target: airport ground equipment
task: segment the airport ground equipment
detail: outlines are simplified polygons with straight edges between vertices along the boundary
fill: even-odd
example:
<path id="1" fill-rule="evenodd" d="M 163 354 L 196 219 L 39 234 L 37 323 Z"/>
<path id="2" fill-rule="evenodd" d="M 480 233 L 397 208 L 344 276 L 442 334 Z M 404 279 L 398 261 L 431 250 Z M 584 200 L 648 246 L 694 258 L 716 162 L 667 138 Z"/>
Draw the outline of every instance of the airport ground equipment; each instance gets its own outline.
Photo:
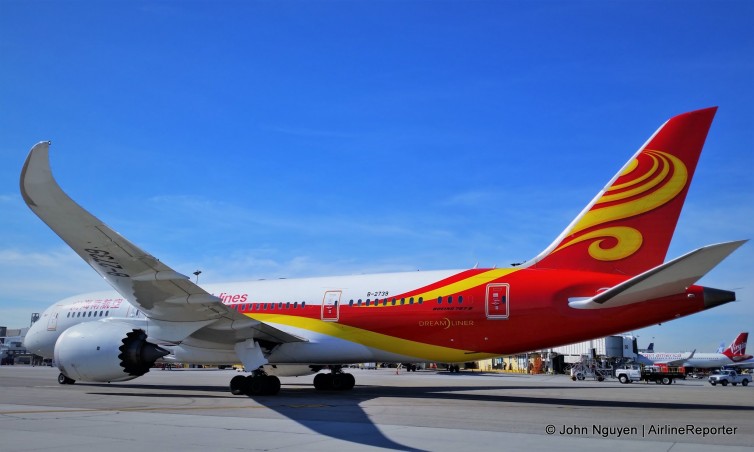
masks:
<path id="1" fill-rule="evenodd" d="M 739 374 L 733 370 L 722 370 L 717 373 L 710 375 L 708 379 L 709 383 L 715 387 L 718 383 L 726 387 L 729 383 L 735 386 L 740 383 L 744 386 L 748 386 L 752 380 L 752 376 L 747 374 Z"/>
<path id="2" fill-rule="evenodd" d="M 636 364 L 622 366 L 616 369 L 614 375 L 621 383 L 625 384 L 637 381 L 654 382 L 658 384 L 670 385 L 675 379 L 685 379 L 686 375 L 682 368 L 677 368 L 662 366 L 643 366 Z"/>

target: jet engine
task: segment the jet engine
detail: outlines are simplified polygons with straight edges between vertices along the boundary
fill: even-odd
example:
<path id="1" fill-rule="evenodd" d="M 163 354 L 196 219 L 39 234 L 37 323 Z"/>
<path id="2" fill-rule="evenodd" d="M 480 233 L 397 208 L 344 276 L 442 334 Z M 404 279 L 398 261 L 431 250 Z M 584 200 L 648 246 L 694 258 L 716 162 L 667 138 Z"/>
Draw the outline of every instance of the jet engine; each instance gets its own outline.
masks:
<path id="1" fill-rule="evenodd" d="M 145 331 L 127 323 L 110 321 L 95 321 L 75 325 L 63 332 L 56 341 L 54 352 L 55 362 L 62 374 L 73 380 L 104 382 L 113 382 L 131 380 L 148 372 L 158 358 L 167 355 L 168 351 L 154 344 L 147 342 L 147 335 Z"/>

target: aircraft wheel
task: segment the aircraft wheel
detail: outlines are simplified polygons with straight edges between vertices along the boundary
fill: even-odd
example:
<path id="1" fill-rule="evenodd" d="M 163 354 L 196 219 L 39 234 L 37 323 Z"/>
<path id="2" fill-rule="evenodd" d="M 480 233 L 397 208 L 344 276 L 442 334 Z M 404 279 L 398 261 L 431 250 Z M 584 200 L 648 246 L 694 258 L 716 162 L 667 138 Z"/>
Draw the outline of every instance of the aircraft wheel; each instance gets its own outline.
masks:
<path id="1" fill-rule="evenodd" d="M 334 374 L 332 378 L 330 383 L 331 387 L 331 389 L 336 390 L 342 390 L 345 388 L 346 384 L 345 377 L 344 379 L 344 374 Z"/>
<path id="2" fill-rule="evenodd" d="M 71 385 L 75 383 L 75 380 L 72 379 L 66 376 L 62 373 L 60 373 L 58 377 L 58 383 L 61 384 L 69 384 Z"/>
<path id="3" fill-rule="evenodd" d="M 270 388 L 271 390 L 271 385 L 269 381 L 270 377 L 266 375 L 249 375 L 246 379 L 246 395 L 252 396 L 263 395 L 271 395 Z M 276 381 L 280 384 L 280 379 Z M 278 391 L 280 390 L 280 387 L 277 387 Z"/>
<path id="4" fill-rule="evenodd" d="M 314 386 L 316 390 L 327 390 L 330 386 L 331 374 L 324 374 L 320 373 L 314 376 Z"/>
<path id="5" fill-rule="evenodd" d="M 343 389 L 346 390 L 350 390 L 354 388 L 355 384 L 355 377 L 351 374 L 343 374 L 345 379 L 346 383 Z"/>
<path id="6" fill-rule="evenodd" d="M 231 379 L 230 384 L 230 392 L 234 395 L 242 395 L 245 391 L 246 377 L 241 375 L 237 375 Z"/>
<path id="7" fill-rule="evenodd" d="M 265 378 L 266 388 L 265 395 L 275 395 L 279 393 L 281 385 L 279 378 L 276 376 L 267 376 L 263 378 Z"/>

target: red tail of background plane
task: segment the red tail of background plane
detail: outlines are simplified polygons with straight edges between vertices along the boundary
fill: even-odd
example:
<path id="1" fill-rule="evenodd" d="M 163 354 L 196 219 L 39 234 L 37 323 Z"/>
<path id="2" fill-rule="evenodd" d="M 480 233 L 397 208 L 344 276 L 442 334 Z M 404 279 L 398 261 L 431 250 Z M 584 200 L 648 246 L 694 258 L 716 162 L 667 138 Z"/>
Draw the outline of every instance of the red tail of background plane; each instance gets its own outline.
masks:
<path id="1" fill-rule="evenodd" d="M 636 275 L 663 263 L 700 154 L 717 107 L 713 107 L 679 115 L 665 122 L 582 212 L 550 246 L 532 262 L 537 268 L 567 268 L 579 270 Z"/>
<path id="2" fill-rule="evenodd" d="M 748 336 L 748 332 L 743 332 L 738 335 L 728 348 L 723 351 L 723 354 L 729 358 L 734 361 L 738 361 L 742 359 L 747 359 L 751 356 L 745 354 Z"/>

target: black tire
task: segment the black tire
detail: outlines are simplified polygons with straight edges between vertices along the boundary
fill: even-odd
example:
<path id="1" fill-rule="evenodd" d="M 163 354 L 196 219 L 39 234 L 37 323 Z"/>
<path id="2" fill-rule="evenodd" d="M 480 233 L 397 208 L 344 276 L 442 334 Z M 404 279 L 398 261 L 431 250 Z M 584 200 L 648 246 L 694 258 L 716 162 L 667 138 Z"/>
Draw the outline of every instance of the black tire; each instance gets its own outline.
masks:
<path id="1" fill-rule="evenodd" d="M 721 382 L 722 386 L 726 386 L 728 385 L 728 381 L 726 380 L 722 380 Z"/>
<path id="2" fill-rule="evenodd" d="M 672 383 L 672 379 L 668 377 L 663 377 L 661 380 L 662 384 L 665 385 L 670 385 Z"/>
<path id="3" fill-rule="evenodd" d="M 334 374 L 331 379 L 330 384 L 330 389 L 339 391 L 344 389 L 347 383 L 344 374 Z"/>
<path id="4" fill-rule="evenodd" d="M 716 386 L 717 383 L 714 381 L 710 381 L 710 383 L 712 386 Z"/>
<path id="5" fill-rule="evenodd" d="M 314 386 L 316 390 L 326 390 L 330 388 L 329 380 L 331 379 L 331 374 L 324 374 L 320 373 L 314 376 Z"/>
<path id="6" fill-rule="evenodd" d="M 265 395 L 275 395 L 279 393 L 281 385 L 279 378 L 276 376 L 265 376 Z"/>
<path id="7" fill-rule="evenodd" d="M 246 379 L 246 395 L 252 396 L 263 395 L 265 391 L 266 387 L 266 378 L 263 376 L 247 376 Z"/>
<path id="8" fill-rule="evenodd" d="M 243 395 L 245 392 L 246 381 L 246 377 L 241 375 L 237 375 L 231 379 L 229 386 L 230 388 L 230 392 L 234 395 Z"/>
<path id="9" fill-rule="evenodd" d="M 620 383 L 625 384 L 629 383 L 628 382 L 628 378 L 627 375 L 623 374 L 622 373 L 619 377 L 619 379 Z"/>
<path id="10" fill-rule="evenodd" d="M 75 383 L 75 380 L 72 379 L 68 377 L 61 373 L 60 373 L 58 377 L 58 383 L 61 384 L 66 384 L 71 385 Z"/>
<path id="11" fill-rule="evenodd" d="M 745 379 L 745 380 L 742 381 L 742 386 L 746 387 L 747 385 L 748 387 L 749 381 Z"/>
<path id="12" fill-rule="evenodd" d="M 346 390 L 350 390 L 354 388 L 355 384 L 355 377 L 351 374 L 343 374 L 345 379 L 346 384 L 345 385 L 343 389 Z"/>

